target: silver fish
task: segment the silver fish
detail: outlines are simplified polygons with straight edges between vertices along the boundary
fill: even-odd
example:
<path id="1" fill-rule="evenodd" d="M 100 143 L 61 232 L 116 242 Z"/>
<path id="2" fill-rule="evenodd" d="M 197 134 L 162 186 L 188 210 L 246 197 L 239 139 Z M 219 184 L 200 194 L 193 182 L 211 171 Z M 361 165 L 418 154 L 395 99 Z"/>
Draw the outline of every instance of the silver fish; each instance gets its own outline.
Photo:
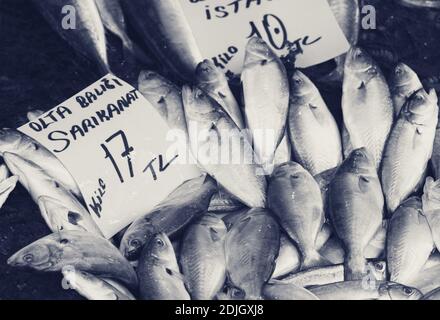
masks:
<path id="1" fill-rule="evenodd" d="M 175 76 L 186 79 L 191 79 L 198 63 L 203 59 L 192 32 L 179 1 L 171 0 L 150 0 L 148 1 L 136 0 L 134 1 L 123 1 L 122 4 L 128 14 L 130 21 L 134 26 L 148 46 L 161 61 L 168 66 Z"/>
<path id="2" fill-rule="evenodd" d="M 345 66 L 343 89 L 342 106 L 344 125 L 347 131 L 348 141 L 344 141 L 344 152 L 346 157 L 354 149 L 364 147 L 372 154 L 376 168 L 379 168 L 384 148 L 393 123 L 393 105 L 387 82 L 381 71 L 376 63 L 368 54 L 358 47 L 353 47 L 347 55 Z"/>
<path id="3" fill-rule="evenodd" d="M 228 192 L 249 207 L 265 207 L 266 193 L 266 181 L 261 167 L 254 162 L 255 157 L 251 146 L 230 117 L 217 102 L 204 93 L 201 89 L 184 86 L 183 91 L 183 98 L 185 113 L 188 125 L 188 130 L 192 152 L 196 158 L 200 167 L 207 172 Z M 244 151 L 244 160 L 241 156 Z M 235 145 L 231 148 L 231 142 Z"/>
<path id="4" fill-rule="evenodd" d="M 64 268 L 72 267 L 76 270 L 88 272 L 99 277 L 105 277 L 121 281 L 131 289 L 136 289 L 138 284 L 136 274 L 129 263 L 110 242 L 103 238 L 94 235 L 88 232 L 78 231 L 61 231 L 49 235 L 38 240 L 20 250 L 8 259 L 7 263 L 11 266 L 16 267 L 27 267 L 35 270 L 48 272 L 55 271 L 60 271 Z"/>
<path id="5" fill-rule="evenodd" d="M 318 90 L 308 77 L 299 71 L 296 71 L 293 75 L 291 81 L 291 87 L 289 115 L 288 119 L 290 138 L 292 144 L 294 159 L 298 162 L 314 176 L 319 174 L 327 170 L 337 167 L 342 161 L 342 147 L 341 136 L 336 122 Z"/>
<path id="6" fill-rule="evenodd" d="M 190 296 L 185 288 L 183 275 L 180 273 L 179 268 L 172 244 L 167 236 L 163 233 L 159 233 L 153 237 L 143 250 L 139 261 L 139 265 L 137 270 L 138 274 L 140 287 L 139 289 L 141 298 L 148 300 L 190 300 Z"/>
<path id="7" fill-rule="evenodd" d="M 357 280 L 355 281 L 348 281 L 330 284 L 311 288 L 310 291 L 322 300 L 418 300 L 422 297 L 422 293 L 417 289 L 390 282 L 383 282 L 375 281 L 369 282 L 362 280 Z"/>
<path id="8" fill-rule="evenodd" d="M 18 176 L 14 175 L 14 176 L 4 179 L 0 181 L 0 208 L 2 207 L 8 198 L 10 194 L 15 188 L 19 178 Z"/>
<path id="9" fill-rule="evenodd" d="M 345 270 L 345 280 L 356 280 L 360 279 L 364 276 L 366 263 L 364 250 L 382 224 L 382 213 L 384 202 L 382 191 L 375 167 L 373 158 L 365 148 L 354 150 L 338 169 L 330 185 L 329 194 L 330 219 L 338 236 L 346 249 Z"/>
<path id="10" fill-rule="evenodd" d="M 2 129 L 0 132 L 0 155 L 2 155 L 6 152 L 14 153 L 27 160 L 31 161 L 44 170 L 46 174 L 47 174 L 77 196 L 81 198 L 81 193 L 77 184 L 69 172 L 58 159 L 51 152 L 34 140 L 16 130 L 10 129 Z"/>
<path id="11" fill-rule="evenodd" d="M 211 60 L 205 60 L 199 64 L 196 69 L 196 82 L 199 88 L 218 102 L 229 115 L 238 127 L 240 129 L 245 129 L 243 118 L 240 107 L 229 86 L 228 81 L 224 73 L 217 68 L 216 67 Z"/>
<path id="12" fill-rule="evenodd" d="M 193 300 L 212 300 L 223 286 L 226 278 L 226 266 L 224 246 L 224 242 L 227 231 L 226 227 L 222 219 L 212 214 L 207 214 L 198 221 L 193 224 L 186 230 L 185 235 L 182 240 L 181 252 L 179 262 L 185 279 L 186 287 Z"/>
<path id="13" fill-rule="evenodd" d="M 159 232 L 164 232 L 171 237 L 181 231 L 194 219 L 206 213 L 212 196 L 217 190 L 215 181 L 206 175 L 205 175 L 186 181 L 175 189 L 171 194 L 155 207 L 152 211 L 137 219 L 131 224 L 124 234 L 120 246 L 120 250 L 125 257 L 131 260 L 137 259 L 142 248 L 145 244 L 149 242 L 152 236 Z"/>
<path id="14" fill-rule="evenodd" d="M 384 154 L 381 179 L 389 215 L 393 213 L 403 200 L 416 190 L 419 183 L 424 177 L 428 162 L 431 157 L 432 153 L 438 114 L 438 101 L 437 96 L 434 90 L 430 91 L 429 95 L 422 89 L 411 96 L 411 97 L 405 105 L 392 131 L 386 146 Z"/>
<path id="15" fill-rule="evenodd" d="M 388 268 L 390 275 L 390 281 L 407 284 L 409 280 L 421 272 L 431 253 L 434 247 L 430 229 L 427 220 L 423 214 L 421 198 L 413 197 L 407 200 L 400 205 L 391 218 L 387 238 L 387 254 Z"/>
<path id="16" fill-rule="evenodd" d="M 88 58 L 93 62 L 100 66 L 102 72 L 106 74 L 110 72 L 107 53 L 105 31 L 98 9 L 94 1 L 70 0 L 49 0 L 44 2 L 37 0 L 33 0 L 34 4 L 38 7 L 43 16 L 55 31 L 78 52 Z M 63 27 L 64 21 L 61 20 L 68 17 L 63 17 L 67 5 L 74 9 L 73 13 L 76 20 L 70 22 L 75 24 L 74 27 Z M 68 11 L 70 13 L 73 11 Z"/>
<path id="17" fill-rule="evenodd" d="M 403 63 L 399 63 L 396 67 L 391 77 L 390 82 L 390 89 L 393 101 L 394 107 L 394 113 L 395 117 L 398 117 L 402 108 L 405 104 L 407 100 L 411 97 L 413 93 L 423 88 L 423 86 L 418 76 L 410 67 Z"/>
<path id="18" fill-rule="evenodd" d="M 27 189 L 34 201 L 40 205 L 41 213 L 49 228 L 54 232 L 62 230 L 78 230 L 87 231 L 99 236 L 103 236 L 101 232 L 85 207 L 78 201 L 76 197 L 46 174 L 45 171 L 33 163 L 22 158 L 15 154 L 6 152 L 3 154 L 4 160 L 10 169 L 18 178 L 21 184 Z M 46 200 L 49 198 L 55 200 L 51 203 L 56 205 L 56 207 L 46 208 L 47 201 L 40 201 L 41 197 Z"/>
<path id="19" fill-rule="evenodd" d="M 285 68 L 281 61 L 268 45 L 260 38 L 255 37 L 250 39 L 247 45 L 243 73 L 242 71 L 241 80 L 243 85 L 244 105 L 244 114 L 247 127 L 250 131 L 255 151 L 258 159 L 265 169 L 269 170 L 273 165 L 273 161 L 275 152 L 282 139 L 285 132 L 289 103 L 289 85 Z"/>
<path id="20" fill-rule="evenodd" d="M 64 268 L 62 271 L 65 281 L 67 281 L 66 285 L 70 288 L 75 290 L 82 296 L 89 300 L 135 300 L 135 297 L 130 293 L 128 294 L 119 290 L 108 282 L 93 275 L 89 273 L 71 268 Z"/>
<path id="21" fill-rule="evenodd" d="M 303 168 L 300 164 L 293 162 L 288 162 L 277 167 L 270 179 L 267 192 L 268 196 L 268 206 L 277 216 L 280 222 L 281 226 L 287 233 L 291 239 L 295 241 L 301 253 L 302 259 L 301 268 L 305 269 L 317 266 L 322 264 L 324 259 L 320 255 L 316 246 L 316 241 L 318 233 L 323 227 L 324 219 L 323 202 L 319 186 L 310 173 Z"/>
<path id="22" fill-rule="evenodd" d="M 261 299 L 264 284 L 270 279 L 274 269 L 275 261 L 279 251 L 280 242 L 280 233 L 278 224 L 267 210 L 258 208 L 251 210 L 236 222 L 226 236 L 225 248 L 226 256 L 226 266 L 228 278 L 231 284 L 242 292 L 245 299 Z"/>

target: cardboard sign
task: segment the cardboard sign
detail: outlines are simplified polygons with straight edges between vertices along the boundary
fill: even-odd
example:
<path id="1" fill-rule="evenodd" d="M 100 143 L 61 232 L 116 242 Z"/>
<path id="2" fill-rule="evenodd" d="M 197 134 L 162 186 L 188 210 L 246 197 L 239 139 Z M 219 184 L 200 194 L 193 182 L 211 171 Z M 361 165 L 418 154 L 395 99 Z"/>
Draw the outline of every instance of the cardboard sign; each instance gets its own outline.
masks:
<path id="1" fill-rule="evenodd" d="M 204 57 L 210 57 L 217 66 L 226 72 L 230 71 L 237 74 L 241 72 L 245 54 L 245 47 L 249 39 L 254 36 L 258 36 L 263 39 L 280 55 L 288 54 L 289 48 L 299 53 L 297 57 L 296 66 L 301 67 L 308 67 L 334 58 L 348 51 L 349 45 L 332 12 L 326 0 L 179 0 L 194 34 L 196 40 Z"/>
<path id="2" fill-rule="evenodd" d="M 200 172 L 195 165 L 178 159 L 186 155 L 181 155 L 169 135 L 170 131 L 166 123 L 144 97 L 131 86 L 113 75 L 109 74 L 76 95 L 35 120 L 19 128 L 20 131 L 38 141 L 58 157 L 75 179 L 79 186 L 90 213 L 106 237 L 111 237 L 141 215 L 145 214 L 162 200 L 179 185 L 186 180 L 199 176 Z"/>

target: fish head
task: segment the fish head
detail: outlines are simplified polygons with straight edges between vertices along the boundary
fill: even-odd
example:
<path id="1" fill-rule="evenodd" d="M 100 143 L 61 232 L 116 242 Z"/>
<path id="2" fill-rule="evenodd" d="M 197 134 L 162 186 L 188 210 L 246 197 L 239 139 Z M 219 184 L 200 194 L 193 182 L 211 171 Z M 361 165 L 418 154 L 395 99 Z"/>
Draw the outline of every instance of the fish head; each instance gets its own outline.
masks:
<path id="1" fill-rule="evenodd" d="M 418 289 L 406 286 L 401 284 L 395 283 L 384 283 L 379 286 L 379 292 L 381 297 L 385 296 L 391 300 L 417 300 L 421 299 L 423 295 Z"/>
<path id="2" fill-rule="evenodd" d="M 199 88 L 197 87 L 190 88 L 192 87 L 185 85 L 182 90 L 182 96 L 186 118 L 188 122 L 188 129 L 192 128 L 190 122 L 205 123 L 211 122 L 213 109 L 212 104 L 213 102 L 209 96 Z"/>
<path id="3" fill-rule="evenodd" d="M 139 90 L 147 99 L 159 104 L 163 102 L 165 97 L 168 96 L 172 89 L 173 84 L 154 71 L 141 71 L 138 80 L 138 84 Z"/>
<path id="4" fill-rule="evenodd" d="M 264 66 L 265 65 L 276 58 L 276 56 L 272 50 L 266 42 L 262 39 L 258 37 L 252 37 L 248 42 L 246 48 L 244 67 L 245 68 L 256 64 Z"/>
<path id="5" fill-rule="evenodd" d="M 289 185 L 299 183 L 303 183 L 304 178 L 308 176 L 308 172 L 298 163 L 291 161 L 282 164 L 276 167 L 271 177 L 272 180 L 276 180 L 280 181 L 285 180 L 286 183 L 289 183 Z"/>
<path id="6" fill-rule="evenodd" d="M 402 116 L 406 118 L 410 123 L 417 125 L 424 125 L 433 121 L 433 119 L 438 119 L 438 101 L 437 94 L 433 88 L 428 94 L 423 88 L 414 93 L 408 100 L 403 109 Z"/>
<path id="7" fill-rule="evenodd" d="M 197 80 L 200 85 L 208 85 L 214 87 L 216 83 L 219 83 L 220 79 L 224 79 L 224 75 L 214 64 L 211 60 L 205 59 L 205 60 L 201 62 L 197 65 L 195 73 L 196 75 Z"/>
<path id="8" fill-rule="evenodd" d="M 291 95 L 291 99 L 300 100 L 305 100 L 309 97 L 315 94 L 316 90 L 315 86 L 312 82 L 305 74 L 298 70 L 296 70 L 291 78 L 291 86 L 290 91 Z"/>
<path id="9" fill-rule="evenodd" d="M 1 129 L 0 130 L 0 154 L 3 154 L 4 152 L 17 150 L 21 142 L 22 142 L 23 135 L 17 131 L 13 129 L 5 128 Z"/>
<path id="10" fill-rule="evenodd" d="M 433 210 L 438 210 L 440 207 L 440 179 L 436 181 L 431 177 L 427 177 L 425 183 L 423 191 L 422 201 L 423 209 L 424 213 L 427 214 L 431 213 Z"/>
<path id="11" fill-rule="evenodd" d="M 407 86 L 413 83 L 418 81 L 418 77 L 416 73 L 407 65 L 403 63 L 399 63 L 394 70 L 390 80 L 391 87 L 402 87 Z"/>
<path id="12" fill-rule="evenodd" d="M 345 72 L 350 75 L 357 79 L 360 83 L 355 85 L 364 85 L 377 76 L 380 72 L 376 64 L 369 54 L 368 55 L 365 51 L 358 47 L 352 47 L 347 54 L 346 58 L 345 67 Z"/>
<path id="13" fill-rule="evenodd" d="M 172 244 L 170 240 L 166 234 L 162 232 L 163 233 L 158 233 L 153 236 L 147 245 L 145 250 L 153 257 L 162 263 L 168 264 L 174 264 L 176 259 L 174 249 Z"/>
<path id="14" fill-rule="evenodd" d="M 7 264 L 14 267 L 27 267 L 32 268 L 38 270 L 44 270 L 51 266 L 51 259 L 52 255 L 49 244 L 42 239 L 32 244 L 31 244 L 20 250 L 13 255 L 7 260 Z"/>
<path id="15" fill-rule="evenodd" d="M 401 207 L 412 208 L 418 211 L 423 214 L 422 211 L 422 201 L 420 197 L 414 196 L 412 197 L 411 197 L 406 200 L 400 205 Z"/>
<path id="16" fill-rule="evenodd" d="M 143 248 L 157 232 L 156 228 L 148 216 L 147 216 L 133 222 L 124 234 L 121 240 L 120 247 L 120 251 L 127 260 L 132 261 L 137 260 L 139 257 Z"/>
<path id="17" fill-rule="evenodd" d="M 198 223 L 206 227 L 210 230 L 212 240 L 216 241 L 217 240 L 224 238 L 227 232 L 227 228 L 225 224 L 221 218 L 216 215 L 211 213 L 207 213 L 200 219 Z"/>
<path id="18" fill-rule="evenodd" d="M 375 261 L 373 262 L 368 262 L 368 268 L 375 280 L 382 281 L 386 280 L 387 272 L 387 266 L 385 261 Z"/>
<path id="19" fill-rule="evenodd" d="M 357 149 L 352 151 L 346 160 L 342 163 L 341 168 L 346 171 L 355 173 L 370 172 L 376 172 L 374 163 L 373 158 L 369 151 L 364 147 Z"/>

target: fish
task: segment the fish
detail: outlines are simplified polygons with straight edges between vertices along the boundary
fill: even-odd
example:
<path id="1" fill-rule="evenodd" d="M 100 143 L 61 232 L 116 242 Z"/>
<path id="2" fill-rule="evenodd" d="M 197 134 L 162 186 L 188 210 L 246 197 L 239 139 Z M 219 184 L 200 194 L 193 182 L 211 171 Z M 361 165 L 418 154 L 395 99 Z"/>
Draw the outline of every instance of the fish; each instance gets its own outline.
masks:
<path id="1" fill-rule="evenodd" d="M 431 235 L 435 245 L 439 251 L 440 245 L 440 180 L 434 181 L 433 177 L 427 177 L 424 186 L 422 198 L 422 208 L 423 214 L 426 218 L 431 231 Z"/>
<path id="2" fill-rule="evenodd" d="M 402 108 L 410 97 L 416 92 L 423 88 L 423 86 L 417 74 L 407 65 L 403 63 L 399 63 L 394 70 L 389 81 L 390 85 L 390 90 L 393 102 L 394 108 L 394 113 L 395 117 L 399 117 Z"/>
<path id="3" fill-rule="evenodd" d="M 88 300 L 136 300 L 134 296 L 130 293 L 122 292 L 108 282 L 89 273 L 71 268 L 63 268 L 62 272 L 65 282 L 63 282 L 68 288 L 73 289 Z"/>
<path id="4" fill-rule="evenodd" d="M 29 111 L 26 116 L 27 116 L 28 121 L 33 122 L 31 121 L 35 121 L 43 115 L 44 115 L 45 111 L 37 109 L 35 110 Z"/>
<path id="5" fill-rule="evenodd" d="M 275 260 L 278 254 L 280 245 L 280 232 L 278 223 L 266 209 L 260 208 L 255 208 L 250 210 L 235 223 L 227 234 L 225 242 L 226 262 L 226 266 L 228 282 L 242 293 L 244 298 L 248 300 L 258 300 L 262 299 L 263 289 L 264 284 L 270 279 L 273 273 L 275 265 Z"/>
<path id="6" fill-rule="evenodd" d="M 179 260 L 186 287 L 190 295 L 193 300 L 213 300 L 216 295 L 223 287 L 226 277 L 226 262 L 224 245 L 227 229 L 222 219 L 213 214 L 206 214 L 199 220 L 188 227 L 182 240 Z"/>
<path id="7" fill-rule="evenodd" d="M 137 271 L 139 279 L 139 290 L 141 298 L 147 300 L 190 300 L 190 296 L 185 287 L 184 282 L 184 277 L 180 272 L 174 250 L 170 240 L 165 233 L 158 233 L 152 237 L 150 241 L 142 251 Z"/>
<path id="8" fill-rule="evenodd" d="M 424 295 L 435 289 L 440 287 L 440 266 L 438 256 L 436 260 L 434 253 L 425 264 L 420 272 L 407 281 L 407 285 L 418 288 Z"/>
<path id="9" fill-rule="evenodd" d="M 140 72 L 138 79 L 138 88 L 141 93 L 151 104 L 167 123 L 171 130 L 180 130 L 184 135 L 185 140 L 187 133 L 187 128 L 184 110 L 183 108 L 182 95 L 181 89 L 174 83 L 153 71 L 144 71 L 146 70 Z"/>
<path id="10" fill-rule="evenodd" d="M 127 229 L 122 238 L 120 245 L 120 251 L 128 260 L 136 260 L 145 244 L 149 242 L 154 235 L 160 232 L 165 232 L 170 238 L 182 231 L 190 222 L 206 213 L 211 199 L 217 188 L 215 181 L 205 174 L 195 178 L 184 182 L 178 187 L 151 211 L 135 220 Z"/>
<path id="11" fill-rule="evenodd" d="M 428 163 L 432 153 L 438 114 L 438 99 L 434 89 L 427 93 L 422 89 L 412 95 L 405 105 L 391 133 L 385 149 L 381 174 L 381 178 L 383 190 L 385 197 L 388 213 L 392 214 L 401 203 L 416 190 L 419 184 L 424 178 Z"/>
<path id="12" fill-rule="evenodd" d="M 55 31 L 75 50 L 87 58 L 100 67 L 100 71 L 104 74 L 110 73 L 110 71 L 107 53 L 105 30 L 97 7 L 95 1 L 67 0 L 50 0 L 43 2 L 35 0 L 33 2 L 54 31 Z M 75 19 L 70 18 L 73 14 Z M 65 25 L 68 20 L 70 24 Z"/>
<path id="13" fill-rule="evenodd" d="M 422 203 L 420 198 L 416 197 L 411 197 L 400 205 L 391 218 L 387 236 L 387 254 L 388 268 L 391 281 L 405 284 L 422 270 L 430 255 L 434 248 L 434 244 L 428 222 L 422 211 Z"/>
<path id="14" fill-rule="evenodd" d="M 423 296 L 424 297 L 420 300 L 433 300 L 437 301 L 440 300 L 440 288 L 438 288 L 430 292 Z"/>
<path id="15" fill-rule="evenodd" d="M 319 298 L 308 290 L 302 287 L 296 286 L 292 284 L 288 284 L 282 283 L 274 282 L 265 285 L 263 294 L 265 299 L 272 300 L 319 300 Z"/>
<path id="16" fill-rule="evenodd" d="M 266 199 L 266 181 L 263 170 L 254 160 L 255 155 L 249 142 L 229 116 L 217 102 L 204 93 L 200 88 L 184 86 L 182 91 L 185 113 L 188 125 L 189 138 L 192 152 L 201 168 L 212 176 L 226 191 L 249 207 L 265 207 Z"/>
<path id="17" fill-rule="evenodd" d="M 127 33 L 127 26 L 122 8 L 119 0 L 94 0 L 101 18 L 103 24 L 105 28 L 118 37 L 122 42 L 126 57 L 127 56 L 133 56 L 139 59 L 143 62 L 147 64 L 151 64 L 152 62 L 143 52 L 141 48 L 131 40 Z"/>
<path id="18" fill-rule="evenodd" d="M 136 273 L 130 264 L 110 242 L 102 237 L 98 237 L 89 232 L 79 231 L 59 231 L 39 239 L 15 253 L 7 260 L 8 266 L 23 268 L 28 268 L 39 271 L 50 272 L 57 272 L 61 271 L 66 267 L 72 267 L 76 270 L 84 271 L 99 277 L 103 277 L 117 280 L 124 284 L 130 289 L 136 289 L 138 285 Z"/>
<path id="19" fill-rule="evenodd" d="M 345 254 L 345 280 L 359 280 L 364 276 L 366 263 L 365 256 L 365 249 L 376 233 L 382 223 L 383 215 L 384 198 L 372 155 L 368 152 L 366 148 L 361 148 L 353 151 L 349 156 L 342 164 L 337 171 L 334 178 L 330 184 L 329 193 L 330 219 L 337 235 L 341 240 L 346 251 Z"/>
<path id="20" fill-rule="evenodd" d="M 312 288 L 309 290 L 321 300 L 418 300 L 422 297 L 422 293 L 418 289 L 391 282 L 381 281 L 373 281 L 369 282 L 364 280 L 357 280 L 353 281 L 347 281 L 329 284 Z"/>
<path id="21" fill-rule="evenodd" d="M 347 136 L 348 140 L 344 141 L 344 153 L 346 157 L 354 149 L 365 147 L 372 155 L 376 169 L 379 169 L 385 144 L 388 138 L 393 123 L 394 113 L 394 109 L 388 85 L 382 72 L 376 62 L 363 50 L 358 47 L 354 47 L 348 52 L 345 65 L 342 102 L 342 107 L 344 127 L 347 131 Z"/>
<path id="22" fill-rule="evenodd" d="M 289 134 L 292 145 L 294 159 L 306 169 L 314 176 L 333 168 L 339 166 L 343 159 L 341 136 L 337 124 L 317 88 L 308 77 L 301 72 L 297 70 L 291 78 L 290 101 L 288 120 Z"/>
<path id="23" fill-rule="evenodd" d="M 245 128 L 242 112 L 240 107 L 230 88 L 225 74 L 215 66 L 211 60 L 206 59 L 199 63 L 195 71 L 196 77 L 196 84 L 201 89 L 218 103 L 229 115 L 240 130 Z"/>
<path id="24" fill-rule="evenodd" d="M 14 153 L 25 159 L 34 163 L 43 169 L 46 173 L 60 184 L 77 196 L 81 198 L 81 193 L 77 184 L 73 177 L 60 161 L 47 149 L 36 141 L 16 130 L 4 128 L 0 130 L 0 153 L 1 157 L 6 152 Z"/>
<path id="25" fill-rule="evenodd" d="M 53 233 L 65 229 L 69 229 L 87 231 L 99 236 L 104 236 L 87 210 L 75 196 L 56 181 L 46 174 L 44 170 L 33 163 L 24 159 L 18 155 L 4 151 L 3 156 L 5 162 L 11 171 L 17 176 L 19 181 L 30 194 L 35 203 L 39 204 L 43 218 Z M 52 198 L 51 202 L 45 201 Z"/>
<path id="26" fill-rule="evenodd" d="M 307 287 L 323 285 L 340 282 L 344 281 L 344 264 L 338 264 L 329 266 L 313 268 L 308 270 L 289 275 L 286 277 L 279 280 L 280 283 L 291 284 L 301 287 Z M 369 261 L 367 264 L 367 277 L 369 276 L 371 280 L 385 281 L 387 277 L 386 261 Z"/>
<path id="27" fill-rule="evenodd" d="M 306 269 L 321 265 L 325 259 L 321 257 L 316 246 L 316 241 L 318 233 L 323 227 L 325 217 L 323 209 L 323 202 L 320 189 L 312 175 L 299 164 L 294 162 L 288 162 L 277 167 L 271 177 L 269 181 L 267 193 L 268 199 L 268 206 L 271 210 L 278 218 L 282 227 L 296 244 L 301 254 L 301 269 Z"/>
<path id="28" fill-rule="evenodd" d="M 265 41 L 256 37 L 252 37 L 247 44 L 243 70 L 241 76 L 241 80 L 243 88 L 244 106 L 244 116 L 246 125 L 249 131 L 258 160 L 266 171 L 270 171 L 273 166 L 274 154 L 284 135 L 286 127 L 289 104 L 289 83 L 286 70 L 282 62 Z"/>
<path id="29" fill-rule="evenodd" d="M 361 16 L 359 2 L 358 0 L 327 0 L 333 13 L 348 42 L 352 46 L 356 46 L 359 40 Z M 344 54 L 335 59 L 336 65 L 336 69 L 322 79 L 322 81 L 337 81 L 341 82 L 343 80 L 346 55 Z"/>
<path id="30" fill-rule="evenodd" d="M 194 77 L 194 72 L 197 65 L 203 58 L 180 3 L 174 0 L 159 0 L 141 1 L 137 0 L 135 1 L 124 1 L 121 3 L 126 13 L 128 18 L 147 46 L 175 76 L 181 79 L 190 80 Z"/>
<path id="31" fill-rule="evenodd" d="M 15 175 L 4 179 L 0 181 L 0 208 L 2 207 L 8 198 L 11 193 L 15 188 L 19 178 L 19 177 Z"/>
<path id="32" fill-rule="evenodd" d="M 9 170 L 5 164 L 4 163 L 0 165 L 0 182 L 5 180 L 10 177 L 11 174 Z"/>

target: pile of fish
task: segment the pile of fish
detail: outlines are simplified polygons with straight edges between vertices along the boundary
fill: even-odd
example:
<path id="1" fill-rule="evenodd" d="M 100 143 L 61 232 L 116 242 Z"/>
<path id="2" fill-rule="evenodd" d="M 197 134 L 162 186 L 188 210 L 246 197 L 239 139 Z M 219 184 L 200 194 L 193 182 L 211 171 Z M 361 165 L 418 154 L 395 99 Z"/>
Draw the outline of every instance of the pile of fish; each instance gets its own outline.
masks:
<path id="1" fill-rule="evenodd" d="M 194 70 L 193 81 L 181 87 L 156 72 L 142 70 L 138 80 L 138 89 L 172 128 L 186 132 L 188 145 L 204 174 L 181 185 L 158 205 L 112 239 L 105 239 L 86 209 L 78 187 L 70 174 L 50 151 L 12 128 L 0 131 L 0 152 L 5 164 L 0 167 L 0 204 L 4 203 L 18 180 L 38 205 L 43 218 L 53 233 L 33 242 L 10 257 L 7 264 L 45 272 L 61 272 L 64 277 L 63 284 L 89 299 L 131 300 L 136 299 L 220 300 L 267 299 L 283 300 L 354 299 L 361 300 L 440 299 L 440 135 L 438 101 L 435 91 L 425 91 L 416 73 L 403 63 L 398 64 L 390 79 L 386 79 L 378 65 L 364 50 L 356 46 L 358 30 L 351 27 L 359 23 L 356 1 L 330 1 L 341 24 L 352 18 L 344 29 L 353 46 L 349 52 L 336 60 L 337 69 L 322 81 L 341 81 L 343 125 L 338 125 L 314 82 L 298 69 L 289 76 L 284 64 L 263 40 L 256 38 L 249 39 L 241 78 L 243 102 L 236 99 L 225 76 L 208 60 L 202 60 L 181 23 L 181 16 L 171 1 L 125 1 L 129 14 L 139 17 L 136 11 L 147 12 L 150 19 L 136 19 L 135 24 L 157 52 L 166 44 L 185 57 L 187 63 L 175 64 L 174 50 L 165 50 L 166 59 L 176 71 L 186 75 Z M 139 51 L 125 33 L 125 21 L 117 1 L 84 2 L 51 0 L 43 9 L 48 17 L 53 17 L 46 9 L 69 3 L 92 6 L 93 20 L 82 21 L 81 40 L 68 38 L 69 42 L 84 44 L 84 33 L 93 45 L 104 39 L 102 25 L 121 37 L 124 45 L 131 52 Z M 200 155 L 197 150 L 228 149 L 230 132 L 244 133 L 241 145 L 254 162 L 213 163 Z M 108 71 L 105 49 L 86 45 L 90 54 Z M 151 34 L 166 12 L 172 27 Z M 42 114 L 41 110 L 28 113 L 30 121 Z M 258 135 L 257 131 L 270 132 L 269 138 Z M 170 34 L 179 30 L 179 37 Z"/>

